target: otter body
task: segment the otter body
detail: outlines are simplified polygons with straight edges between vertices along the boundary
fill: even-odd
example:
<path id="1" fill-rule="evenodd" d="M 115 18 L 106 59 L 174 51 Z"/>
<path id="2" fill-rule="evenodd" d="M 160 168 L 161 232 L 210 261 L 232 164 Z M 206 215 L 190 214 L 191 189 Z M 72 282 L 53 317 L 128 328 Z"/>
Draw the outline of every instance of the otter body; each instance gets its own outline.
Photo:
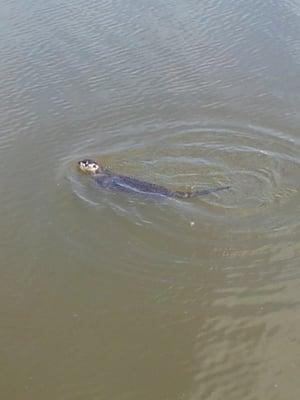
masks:
<path id="1" fill-rule="evenodd" d="M 133 192 L 153 194 L 157 194 L 167 196 L 171 196 L 171 191 L 166 188 L 162 186 L 151 183 L 134 178 L 129 176 L 117 175 L 111 173 L 107 171 L 106 173 L 98 173 L 93 176 L 98 185 L 104 188 L 115 189 L 126 192 Z"/>
<path id="2" fill-rule="evenodd" d="M 229 189 L 230 186 L 207 189 L 199 191 L 173 191 L 163 186 L 152 183 L 128 176 L 114 174 L 110 171 L 102 168 L 98 163 L 89 159 L 79 161 L 79 167 L 82 171 L 91 175 L 100 187 L 113 190 L 117 190 L 129 193 L 136 193 L 152 195 L 157 195 L 172 198 L 189 198 L 197 196 L 206 195 L 210 193 L 222 190 Z"/>

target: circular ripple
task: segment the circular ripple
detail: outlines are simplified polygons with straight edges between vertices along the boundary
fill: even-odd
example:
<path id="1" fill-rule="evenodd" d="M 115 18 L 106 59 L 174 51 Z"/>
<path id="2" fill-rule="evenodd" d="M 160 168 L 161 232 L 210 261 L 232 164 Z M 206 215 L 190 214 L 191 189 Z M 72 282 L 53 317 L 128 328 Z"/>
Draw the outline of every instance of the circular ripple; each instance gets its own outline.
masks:
<path id="1" fill-rule="evenodd" d="M 134 243 L 132 251 L 146 254 L 182 263 L 188 261 L 201 240 L 207 248 L 217 246 L 228 232 L 237 233 L 285 231 L 299 225 L 295 216 L 299 211 L 298 177 L 300 172 L 299 143 L 282 133 L 251 126 L 244 127 L 198 126 L 181 125 L 180 127 L 166 127 L 161 131 L 153 131 L 142 144 L 138 136 L 124 136 L 121 142 L 118 135 L 106 142 L 89 144 L 67 162 L 68 177 L 76 194 L 101 215 L 109 215 L 112 233 L 124 226 L 128 241 Z M 232 189 L 185 201 L 170 199 L 149 199 L 142 196 L 131 196 L 121 193 L 99 190 L 91 178 L 78 174 L 74 161 L 85 156 L 95 157 L 115 172 L 133 176 L 179 190 L 186 188 L 199 189 L 229 185 Z M 203 231 L 210 233 L 207 237 L 203 237 Z M 95 148 L 102 150 L 95 154 Z"/>

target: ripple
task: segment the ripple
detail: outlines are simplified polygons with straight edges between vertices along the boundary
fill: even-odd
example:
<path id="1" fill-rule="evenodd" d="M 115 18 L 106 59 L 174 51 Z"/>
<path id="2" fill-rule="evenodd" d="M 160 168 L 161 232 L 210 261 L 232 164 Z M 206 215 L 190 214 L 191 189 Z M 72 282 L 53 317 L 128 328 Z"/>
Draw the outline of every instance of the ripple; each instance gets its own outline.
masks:
<path id="1" fill-rule="evenodd" d="M 115 256 L 114 270 L 109 270 L 109 276 L 120 275 L 139 277 L 140 284 L 149 280 L 173 282 L 173 275 L 170 271 L 176 270 L 179 274 L 183 273 L 182 267 L 202 258 L 204 253 L 225 255 L 232 254 L 231 247 L 237 248 L 245 242 L 254 244 L 247 251 L 243 250 L 242 259 L 265 258 L 265 251 L 257 255 L 257 246 L 262 246 L 257 238 L 266 243 L 273 243 L 274 258 L 282 248 L 273 241 L 280 237 L 281 243 L 293 243 L 300 224 L 294 215 L 299 211 L 298 179 L 300 168 L 298 144 L 285 133 L 252 126 L 240 126 L 177 124 L 148 128 L 152 135 L 143 134 L 143 143 L 139 135 L 115 134 L 103 140 L 83 142 L 63 161 L 58 179 L 68 176 L 64 185 L 68 192 L 71 186 L 73 192 L 86 207 L 82 213 L 82 232 L 77 234 L 64 232 L 66 241 L 70 239 L 75 247 L 84 247 L 86 252 L 94 248 Z M 149 198 L 102 190 L 88 177 L 79 173 L 75 161 L 86 156 L 93 157 L 114 171 L 167 186 L 178 190 L 186 188 L 199 189 L 228 185 L 232 189 L 185 201 L 160 198 Z M 162 269 L 157 267 L 163 263 L 166 267 Z"/>
<path id="2" fill-rule="evenodd" d="M 162 137 L 144 144 L 130 140 L 119 143 L 112 143 L 106 147 L 102 156 L 87 148 L 84 155 L 93 155 L 103 160 L 105 164 L 114 171 L 164 185 L 178 190 L 186 188 L 201 189 L 226 185 L 232 186 L 230 191 L 213 194 L 186 202 L 170 200 L 154 201 L 112 193 L 99 194 L 99 190 L 95 187 L 87 189 L 88 182 L 76 185 L 80 180 L 74 170 L 69 170 L 69 176 L 78 195 L 95 204 L 104 204 L 116 214 L 125 216 L 131 223 L 139 224 L 149 221 L 149 216 L 143 215 L 151 204 L 151 209 L 155 208 L 155 216 L 150 219 L 153 225 L 160 224 L 159 218 L 165 219 L 166 211 L 170 213 L 168 223 L 172 225 L 179 211 L 188 221 L 195 218 L 207 222 L 233 224 L 239 230 L 246 222 L 251 224 L 252 229 L 268 229 L 272 226 L 282 227 L 293 222 L 295 213 L 299 206 L 298 179 L 300 170 L 299 145 L 291 138 L 284 134 L 253 126 L 239 127 L 222 127 L 216 126 L 192 126 L 171 128 Z M 104 149 L 103 145 L 99 143 L 99 148 Z"/>

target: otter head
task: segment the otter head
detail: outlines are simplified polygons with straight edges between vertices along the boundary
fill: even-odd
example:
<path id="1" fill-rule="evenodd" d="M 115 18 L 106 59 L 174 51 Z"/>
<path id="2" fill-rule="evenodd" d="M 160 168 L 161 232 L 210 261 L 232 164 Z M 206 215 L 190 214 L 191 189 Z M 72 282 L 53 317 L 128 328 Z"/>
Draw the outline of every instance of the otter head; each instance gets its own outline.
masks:
<path id="1" fill-rule="evenodd" d="M 97 173 L 101 171 L 102 169 L 102 168 L 97 162 L 90 159 L 85 159 L 78 162 L 78 163 L 80 170 L 84 172 L 92 175 Z"/>

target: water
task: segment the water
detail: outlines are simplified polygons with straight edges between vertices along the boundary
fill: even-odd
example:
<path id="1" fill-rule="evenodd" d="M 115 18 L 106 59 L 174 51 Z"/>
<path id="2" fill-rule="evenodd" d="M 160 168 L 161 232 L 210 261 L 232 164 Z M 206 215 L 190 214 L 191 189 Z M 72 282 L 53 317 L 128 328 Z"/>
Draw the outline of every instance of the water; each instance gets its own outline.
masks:
<path id="1" fill-rule="evenodd" d="M 0 386 L 3 399 L 18 399 L 209 400 L 269 400 L 298 399 L 300 395 L 299 375 L 300 283 L 299 260 L 300 253 L 299 188 L 300 164 L 299 26 L 300 8 L 296 1 L 153 1 L 139 0 L 50 2 L 5 0 L 2 4 L 0 20 L 1 43 L 0 48 L 0 206 L 2 249 L 0 255 Z M 151 199 L 100 190 L 76 169 L 76 161 L 87 156 L 100 160 L 114 171 L 165 185 L 176 190 L 231 185 L 231 190 L 188 201 Z"/>

